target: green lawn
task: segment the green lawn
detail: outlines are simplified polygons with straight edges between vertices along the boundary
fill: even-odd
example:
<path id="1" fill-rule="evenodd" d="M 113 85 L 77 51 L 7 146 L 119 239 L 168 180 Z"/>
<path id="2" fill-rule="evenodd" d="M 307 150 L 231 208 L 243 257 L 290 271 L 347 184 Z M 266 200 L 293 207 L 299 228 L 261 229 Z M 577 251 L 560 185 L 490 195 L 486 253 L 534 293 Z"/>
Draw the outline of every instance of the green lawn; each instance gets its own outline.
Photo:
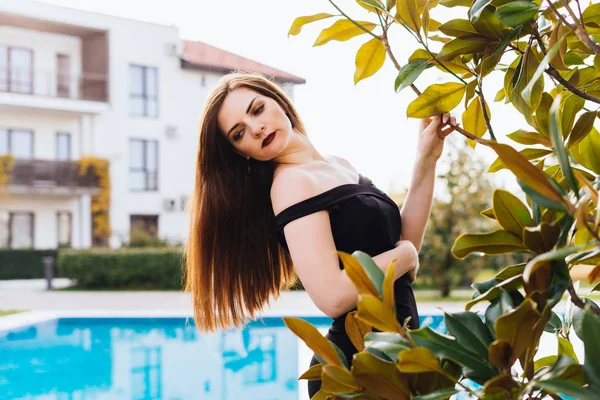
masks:
<path id="1" fill-rule="evenodd" d="M 23 312 L 28 310 L 0 310 L 0 317 L 4 316 L 18 313 Z"/>

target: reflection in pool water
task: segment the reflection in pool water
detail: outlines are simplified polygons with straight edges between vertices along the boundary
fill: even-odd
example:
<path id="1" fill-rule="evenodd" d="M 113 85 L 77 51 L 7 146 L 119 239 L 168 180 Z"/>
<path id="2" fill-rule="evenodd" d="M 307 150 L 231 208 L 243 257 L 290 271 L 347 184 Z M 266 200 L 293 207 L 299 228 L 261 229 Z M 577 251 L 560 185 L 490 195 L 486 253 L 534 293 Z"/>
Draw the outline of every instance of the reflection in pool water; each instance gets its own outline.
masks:
<path id="1" fill-rule="evenodd" d="M 268 318 L 251 323 L 242 330 L 233 330 L 211 334 L 198 334 L 192 320 L 180 318 L 65 318 L 45 322 L 19 329 L 0 332 L 0 399 L 128 399 L 160 399 L 179 400 L 196 399 L 277 400 L 298 399 L 298 360 L 298 340 L 285 326 L 281 318 Z M 444 331 L 442 316 L 421 316 L 421 324 Z M 327 328 L 332 321 L 325 317 L 305 318 L 318 328 Z"/>

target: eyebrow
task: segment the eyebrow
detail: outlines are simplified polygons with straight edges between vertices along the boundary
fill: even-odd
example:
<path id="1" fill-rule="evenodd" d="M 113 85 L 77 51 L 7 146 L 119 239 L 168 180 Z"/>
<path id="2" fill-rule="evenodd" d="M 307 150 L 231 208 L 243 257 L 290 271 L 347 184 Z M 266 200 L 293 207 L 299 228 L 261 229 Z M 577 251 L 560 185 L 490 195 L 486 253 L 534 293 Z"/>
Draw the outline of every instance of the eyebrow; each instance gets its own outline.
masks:
<path id="1" fill-rule="evenodd" d="M 254 102 L 258 97 L 259 96 L 255 96 L 250 102 L 247 108 L 246 113 L 247 114 L 249 114 L 250 111 Z M 230 135 L 239 125 L 239 123 L 237 123 L 228 131 L 227 135 L 228 139 Z"/>

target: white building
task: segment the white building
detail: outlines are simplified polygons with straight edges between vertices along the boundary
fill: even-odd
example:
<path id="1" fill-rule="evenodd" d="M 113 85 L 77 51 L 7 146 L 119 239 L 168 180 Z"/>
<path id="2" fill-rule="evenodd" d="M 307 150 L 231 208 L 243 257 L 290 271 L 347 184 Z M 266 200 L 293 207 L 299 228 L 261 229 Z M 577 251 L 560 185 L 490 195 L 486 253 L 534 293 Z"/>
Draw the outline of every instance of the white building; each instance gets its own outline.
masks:
<path id="1" fill-rule="evenodd" d="M 88 248 L 93 242 L 92 197 L 99 192 L 97 178 L 91 174 L 79 176 L 76 162 L 87 155 L 104 158 L 110 161 L 111 197 L 110 215 L 111 233 L 109 244 L 116 248 L 129 241 L 131 227 L 140 224 L 155 236 L 178 243 L 186 239 L 188 222 L 182 208 L 192 188 L 199 119 L 207 94 L 222 75 L 236 69 L 257 71 L 273 78 L 293 97 L 293 85 L 304 83 L 303 79 L 199 42 L 184 41 L 179 36 L 177 28 L 62 7 L 28 0 L 1 0 L 0 5 L 0 157 L 10 153 L 15 159 L 6 184 L 0 186 L 0 247 L 48 249 L 60 246 Z"/>

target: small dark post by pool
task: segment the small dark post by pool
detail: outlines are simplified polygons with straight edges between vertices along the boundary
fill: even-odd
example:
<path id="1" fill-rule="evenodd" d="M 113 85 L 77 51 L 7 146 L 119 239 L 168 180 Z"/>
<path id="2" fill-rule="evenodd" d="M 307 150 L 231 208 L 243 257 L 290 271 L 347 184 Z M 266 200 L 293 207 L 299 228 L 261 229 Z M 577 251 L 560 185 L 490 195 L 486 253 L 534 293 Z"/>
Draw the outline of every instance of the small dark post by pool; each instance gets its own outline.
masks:
<path id="1" fill-rule="evenodd" d="M 45 278 L 47 282 L 47 290 L 52 290 L 52 280 L 54 277 L 54 258 L 51 256 L 46 256 L 41 259 L 43 260 L 42 261 L 44 266 L 44 272 Z"/>

